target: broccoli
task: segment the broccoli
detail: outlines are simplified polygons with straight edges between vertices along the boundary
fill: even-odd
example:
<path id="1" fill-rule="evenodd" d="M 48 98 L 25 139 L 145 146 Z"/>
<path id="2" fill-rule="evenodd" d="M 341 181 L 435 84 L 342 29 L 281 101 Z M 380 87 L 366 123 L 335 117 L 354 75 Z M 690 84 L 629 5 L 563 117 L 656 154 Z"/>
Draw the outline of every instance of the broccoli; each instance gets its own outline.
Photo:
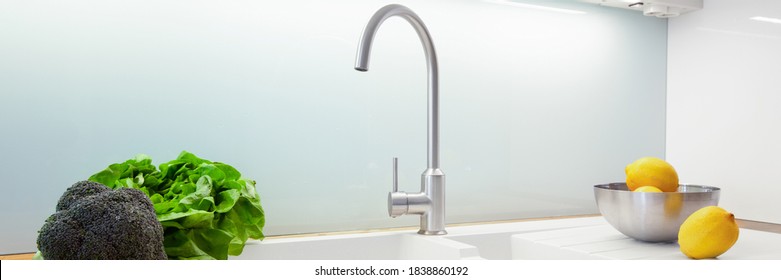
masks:
<path id="1" fill-rule="evenodd" d="M 71 187 L 67 189 L 65 193 L 61 196 L 56 207 L 56 211 L 67 210 L 70 206 L 83 198 L 102 192 L 111 190 L 107 186 L 97 183 L 90 181 L 80 181 L 75 184 Z"/>
<path id="2" fill-rule="evenodd" d="M 68 188 L 59 200 L 55 213 L 49 217 L 39 231 L 37 242 L 39 251 L 44 259 L 90 259 L 97 260 L 120 259 L 167 259 L 163 245 L 163 230 L 150 200 L 144 193 L 136 189 L 124 188 L 113 190 L 99 183 L 87 181 L 81 181 Z"/>

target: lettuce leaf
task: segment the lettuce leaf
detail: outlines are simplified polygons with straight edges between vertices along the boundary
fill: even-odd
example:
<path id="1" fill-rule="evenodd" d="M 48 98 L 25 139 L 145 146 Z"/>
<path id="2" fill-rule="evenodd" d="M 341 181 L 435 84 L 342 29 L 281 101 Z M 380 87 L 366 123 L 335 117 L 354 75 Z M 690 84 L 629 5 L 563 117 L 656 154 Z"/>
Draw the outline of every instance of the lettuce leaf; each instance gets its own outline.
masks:
<path id="1" fill-rule="evenodd" d="M 242 178 L 240 172 L 229 165 L 200 158 L 184 150 L 175 160 L 160 164 L 158 168 L 152 164 L 152 159 L 146 155 L 139 155 L 124 162 L 111 164 L 105 169 L 91 176 L 89 180 L 101 183 L 113 189 L 127 187 L 141 190 L 150 197 L 158 218 L 164 229 L 164 247 L 169 259 L 227 259 L 228 255 L 240 255 L 248 238 L 264 239 L 262 230 L 265 224 L 265 215 L 253 180 Z"/>

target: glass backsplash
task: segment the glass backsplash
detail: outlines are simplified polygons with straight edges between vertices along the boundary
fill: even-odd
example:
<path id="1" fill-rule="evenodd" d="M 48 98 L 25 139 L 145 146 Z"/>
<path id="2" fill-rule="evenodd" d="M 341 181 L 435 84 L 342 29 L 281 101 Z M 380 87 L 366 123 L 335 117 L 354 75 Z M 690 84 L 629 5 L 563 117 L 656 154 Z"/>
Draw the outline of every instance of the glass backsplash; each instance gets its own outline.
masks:
<path id="1" fill-rule="evenodd" d="M 392 157 L 399 157 L 400 190 L 419 191 L 421 174 L 426 167 L 426 70 L 423 50 L 413 29 L 401 18 L 391 18 L 381 27 L 375 41 L 368 73 L 353 70 L 359 35 L 371 15 L 390 1 L 267 1 L 103 0 L 47 1 L 3 1 L 0 15 L 0 176 L 3 180 L 0 198 L 0 254 L 34 251 L 37 232 L 66 188 L 113 163 L 123 161 L 144 152 L 158 164 L 175 158 L 182 150 L 235 166 L 246 177 L 255 179 L 266 213 L 266 235 L 395 227 L 418 225 L 419 216 L 387 217 L 387 194 L 391 189 Z M 447 177 L 447 223 L 452 223 L 597 213 L 592 190 L 594 184 L 624 180 L 624 166 L 640 156 L 664 156 L 667 21 L 635 12 L 572 1 L 441 1 L 395 1 L 417 12 L 431 32 L 439 58 L 441 106 L 441 166 Z"/>

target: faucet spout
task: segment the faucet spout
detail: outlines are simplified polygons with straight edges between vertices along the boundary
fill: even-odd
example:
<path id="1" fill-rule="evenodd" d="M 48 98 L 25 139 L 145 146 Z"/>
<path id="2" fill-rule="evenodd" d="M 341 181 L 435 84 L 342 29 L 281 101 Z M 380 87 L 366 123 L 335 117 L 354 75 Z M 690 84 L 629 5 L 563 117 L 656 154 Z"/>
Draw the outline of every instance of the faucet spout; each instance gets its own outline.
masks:
<path id="1" fill-rule="evenodd" d="M 368 22 L 361 36 L 355 62 L 355 69 L 363 72 L 368 71 L 368 67 L 371 48 L 373 40 L 381 24 L 387 19 L 394 16 L 398 16 L 403 18 L 411 24 L 416 32 L 423 46 L 427 63 L 428 91 L 428 152 L 427 159 L 429 168 L 436 169 L 440 167 L 439 162 L 439 96 L 438 65 L 436 53 L 431 37 L 428 30 L 418 15 L 405 6 L 396 4 L 392 4 L 384 7 L 377 11 Z"/>
<path id="2" fill-rule="evenodd" d="M 370 19 L 361 35 L 355 62 L 355 69 L 359 71 L 368 71 L 369 58 L 373 40 L 381 24 L 387 19 L 394 16 L 399 16 L 411 24 L 415 30 L 423 46 L 427 63 L 428 90 L 427 141 L 427 168 L 421 176 L 421 193 L 409 193 L 397 191 L 396 180 L 396 159 L 394 159 L 394 190 L 388 195 L 388 208 L 390 217 L 395 217 L 407 214 L 421 215 L 419 234 L 430 235 L 439 235 L 446 234 L 445 225 L 445 182 L 444 174 L 440 168 L 439 155 L 439 99 L 438 66 L 436 52 L 428 30 L 418 15 L 405 6 L 392 4 L 379 9 Z"/>

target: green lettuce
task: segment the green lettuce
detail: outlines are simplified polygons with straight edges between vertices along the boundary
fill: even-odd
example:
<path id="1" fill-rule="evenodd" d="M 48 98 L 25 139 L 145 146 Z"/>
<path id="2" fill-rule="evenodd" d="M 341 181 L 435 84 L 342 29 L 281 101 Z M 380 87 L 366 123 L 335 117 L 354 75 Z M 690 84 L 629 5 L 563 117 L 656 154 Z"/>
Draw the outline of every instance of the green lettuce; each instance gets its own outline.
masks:
<path id="1" fill-rule="evenodd" d="M 169 259 L 227 259 L 228 255 L 236 256 L 242 253 L 245 243 L 249 238 L 264 239 L 262 230 L 266 220 L 260 202 L 260 197 L 255 188 L 255 181 L 240 177 L 241 173 L 229 165 L 200 158 L 184 150 L 176 159 L 156 167 L 148 155 L 139 155 L 122 163 L 111 164 L 106 169 L 91 176 L 89 180 L 103 184 L 113 189 L 128 187 L 138 189 L 145 193 L 152 202 L 158 218 L 164 229 L 164 247 Z"/>

